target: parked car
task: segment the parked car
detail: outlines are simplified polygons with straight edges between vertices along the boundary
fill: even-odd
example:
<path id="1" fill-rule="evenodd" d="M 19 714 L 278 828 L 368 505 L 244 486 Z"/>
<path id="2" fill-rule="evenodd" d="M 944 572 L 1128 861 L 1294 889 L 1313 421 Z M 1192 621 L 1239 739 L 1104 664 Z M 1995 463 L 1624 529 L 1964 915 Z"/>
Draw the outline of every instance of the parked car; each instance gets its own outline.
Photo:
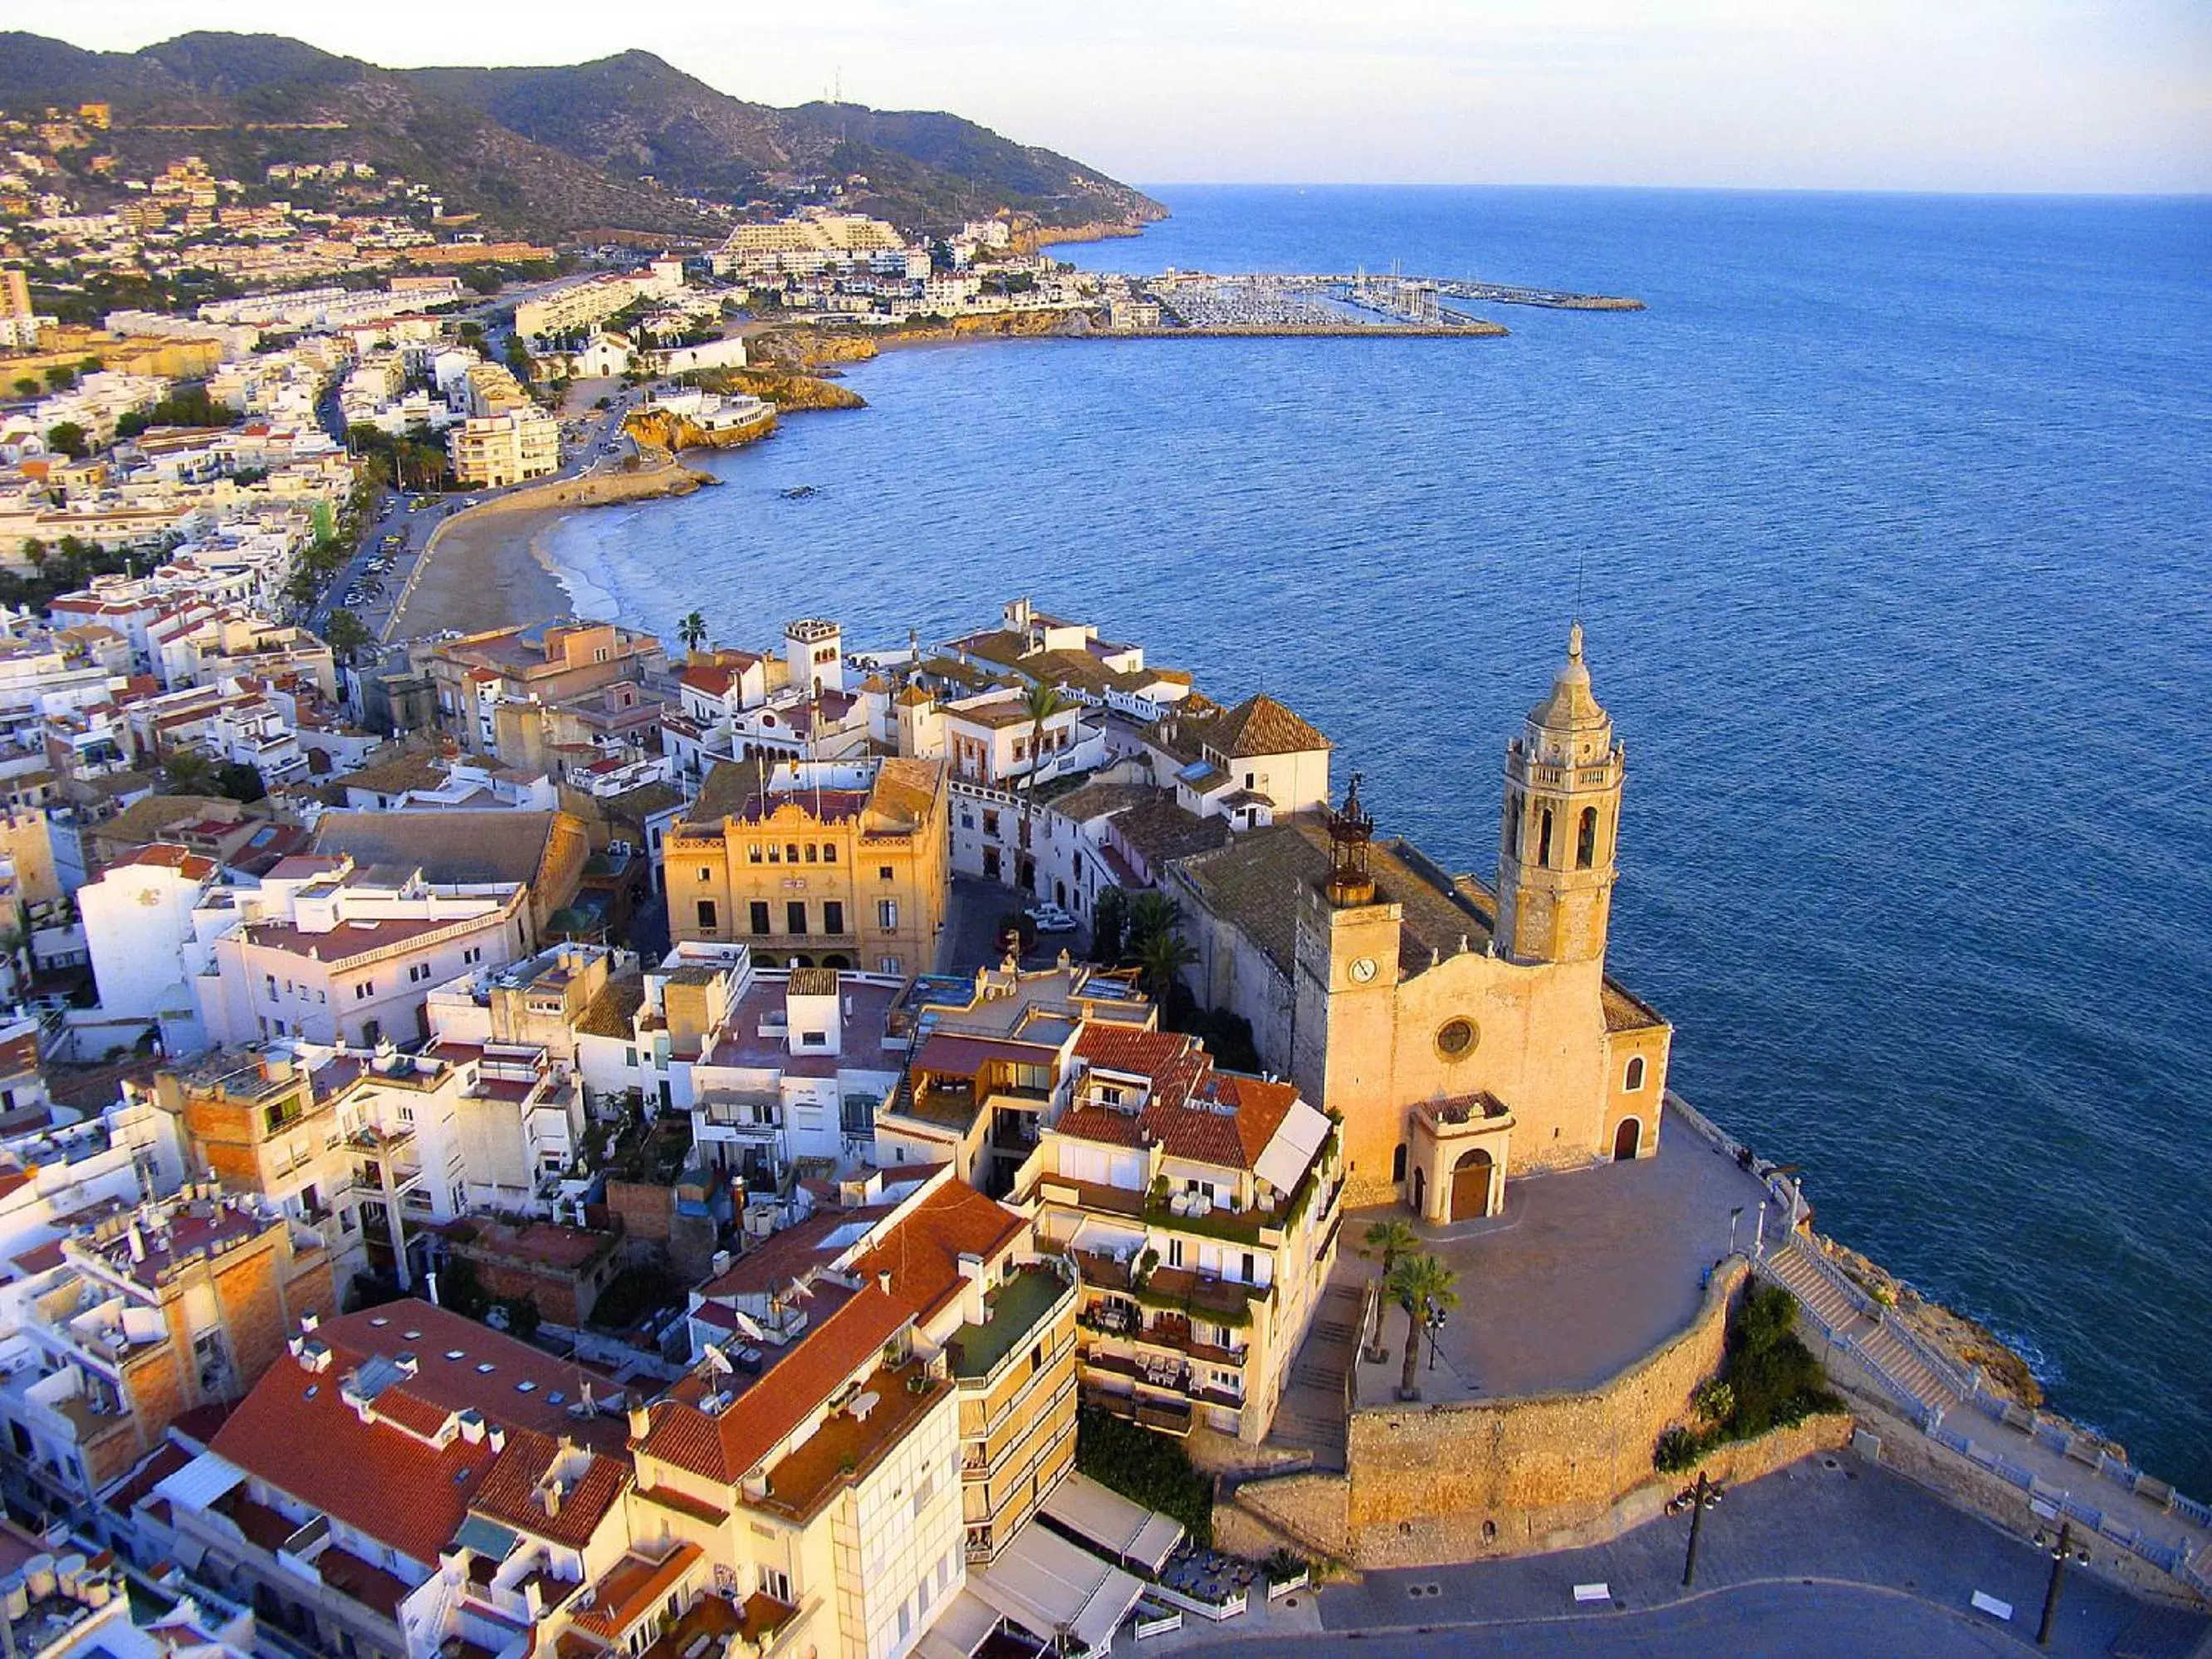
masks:
<path id="1" fill-rule="evenodd" d="M 1026 909 L 1025 914 L 1041 933 L 1059 933 L 1075 932 L 1078 925 L 1073 916 L 1057 904 L 1045 903 Z"/>

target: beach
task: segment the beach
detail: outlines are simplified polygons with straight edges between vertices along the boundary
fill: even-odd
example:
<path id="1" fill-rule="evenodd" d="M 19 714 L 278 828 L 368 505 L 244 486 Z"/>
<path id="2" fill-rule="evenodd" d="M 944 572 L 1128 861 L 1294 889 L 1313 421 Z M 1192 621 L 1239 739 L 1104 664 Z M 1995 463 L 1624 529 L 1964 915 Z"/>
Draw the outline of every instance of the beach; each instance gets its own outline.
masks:
<path id="1" fill-rule="evenodd" d="M 714 479 L 671 461 L 631 471 L 607 468 L 517 490 L 455 515 L 439 527 L 385 634 L 388 640 L 404 640 L 449 630 L 470 632 L 532 623 L 571 613 L 575 608 L 547 551 L 547 536 L 569 514 L 589 507 L 687 494 Z"/>

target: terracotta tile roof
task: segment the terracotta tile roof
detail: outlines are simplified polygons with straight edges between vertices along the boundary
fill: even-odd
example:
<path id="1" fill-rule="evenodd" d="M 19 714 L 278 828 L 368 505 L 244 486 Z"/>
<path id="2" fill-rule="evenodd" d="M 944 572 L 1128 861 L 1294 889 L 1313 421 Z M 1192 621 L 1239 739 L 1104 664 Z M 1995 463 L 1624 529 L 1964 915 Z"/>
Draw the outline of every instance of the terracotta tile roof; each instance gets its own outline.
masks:
<path id="1" fill-rule="evenodd" d="M 693 1473 L 734 1487 L 852 1375 L 864 1367 L 914 1316 L 904 1297 L 870 1280 L 821 1322 L 760 1379 L 739 1392 L 734 1402 L 714 1416 L 698 1408 L 706 1391 L 691 1379 L 678 1384 L 672 1396 L 652 1406 L 647 1432 L 634 1449 L 640 1455 L 665 1460 Z"/>
<path id="2" fill-rule="evenodd" d="M 1298 1097 L 1295 1086 L 1213 1069 L 1211 1057 L 1187 1035 L 1086 1023 L 1078 1037 L 1075 1053 L 1097 1068 L 1150 1078 L 1152 1088 L 1142 1112 L 1133 1115 L 1101 1107 L 1077 1106 L 1062 1115 L 1058 1133 L 1126 1149 L 1157 1142 L 1167 1156 L 1233 1169 L 1252 1169 Z"/>
<path id="3" fill-rule="evenodd" d="M 893 1293 L 914 1304 L 917 1317 L 927 1320 L 959 1294 L 963 1281 L 957 1259 L 965 1253 L 989 1261 L 1012 1244 L 1025 1228 L 1024 1219 L 966 1183 L 950 1180 L 931 1192 L 873 1248 L 855 1263 L 857 1271 L 871 1277 L 886 1270 L 892 1274 Z"/>
<path id="4" fill-rule="evenodd" d="M 1114 830 L 1156 869 L 1168 860 L 1194 855 L 1225 844 L 1232 834 L 1227 821 L 1220 817 L 1199 817 L 1177 805 L 1171 796 L 1164 793 L 1155 798 L 1137 804 L 1117 814 L 1113 820 Z"/>
<path id="5" fill-rule="evenodd" d="M 705 1386 L 690 1378 L 651 1408 L 651 1426 L 637 1450 L 734 1487 L 851 1376 L 867 1366 L 901 1328 L 941 1309 L 960 1292 L 959 1255 L 994 1256 L 1010 1245 L 1027 1224 L 1020 1217 L 962 1182 L 947 1181 L 927 1194 L 908 1215 L 853 1264 L 861 1286 L 716 1416 L 698 1409 Z"/>
<path id="6" fill-rule="evenodd" d="M 1235 758 L 1288 754 L 1330 750 L 1334 746 L 1325 735 L 1280 702 L 1263 694 L 1253 696 L 1229 710 L 1202 733 L 1202 740 L 1224 755 Z"/>
<path id="7" fill-rule="evenodd" d="M 614 976 L 603 986 L 578 1020 L 576 1030 L 580 1034 L 630 1041 L 635 1036 L 634 1015 L 645 1004 L 646 995 L 642 971 L 639 970 Z"/>
<path id="8" fill-rule="evenodd" d="M 445 810 L 325 812 L 319 822 L 313 849 L 319 854 L 349 854 L 360 866 L 390 864 L 421 869 L 428 881 L 436 884 L 531 883 L 538 878 L 563 813 L 556 811 Z"/>
<path id="9" fill-rule="evenodd" d="M 1607 1031 L 1613 1031 L 1665 1027 L 1668 1023 L 1664 1016 L 1611 978 L 1607 977 L 1602 981 L 1602 1004 Z"/>
<path id="10" fill-rule="evenodd" d="M 433 1445 L 383 1418 L 365 1424 L 342 1394 L 344 1376 L 368 1357 L 333 1343 L 331 1367 L 317 1376 L 289 1355 L 274 1364 L 237 1408 L 211 1443 L 214 1452 L 312 1508 L 322 1511 L 423 1565 L 434 1564 L 465 1516 L 469 1499 L 497 1456 L 488 1438 L 473 1444 L 457 1433 L 442 1446 Z"/>
<path id="11" fill-rule="evenodd" d="M 173 869 L 187 879 L 203 882 L 213 877 L 218 868 L 214 861 L 174 844 L 157 842 L 133 849 L 110 860 L 109 868 L 130 865 L 161 866 Z"/>
<path id="12" fill-rule="evenodd" d="M 546 1505 L 547 1475 L 568 1453 L 556 1437 L 531 1431 L 515 1431 L 507 1448 L 477 1492 L 469 1509 L 513 1529 L 580 1550 L 587 1545 L 633 1481 L 632 1470 L 619 1459 L 585 1452 L 583 1470 L 562 1493 L 551 1512 Z"/>

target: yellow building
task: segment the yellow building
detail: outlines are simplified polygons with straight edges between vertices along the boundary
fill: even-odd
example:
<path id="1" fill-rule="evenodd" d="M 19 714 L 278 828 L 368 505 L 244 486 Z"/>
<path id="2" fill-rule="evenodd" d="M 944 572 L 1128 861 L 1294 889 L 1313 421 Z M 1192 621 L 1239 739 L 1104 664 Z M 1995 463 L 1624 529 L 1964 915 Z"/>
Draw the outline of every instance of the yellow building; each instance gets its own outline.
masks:
<path id="1" fill-rule="evenodd" d="M 1507 748 L 1498 888 L 1444 871 L 1404 842 L 1376 840 L 1356 788 L 1324 824 L 1294 823 L 1255 832 L 1178 867 L 1175 886 L 1194 928 L 1200 998 L 1251 1018 L 1262 1056 L 1289 1069 L 1307 1098 L 1342 1120 L 1353 1203 L 1400 1200 L 1431 1221 L 1498 1213 L 1509 1176 L 1649 1154 L 1656 1144 L 1671 1031 L 1663 1018 L 1606 976 L 1604 965 L 1625 763 L 1609 718 L 1593 696 L 1578 624 L 1553 689 Z"/>
<path id="2" fill-rule="evenodd" d="M 449 429 L 447 441 L 449 462 L 459 486 L 465 489 L 495 489 L 556 473 L 560 465 L 559 424 L 551 416 L 520 412 L 483 417 L 471 417 Z"/>
<path id="3" fill-rule="evenodd" d="M 942 763 L 907 758 L 874 758 L 855 762 L 722 762 L 708 775 L 689 818 L 664 839 L 664 874 L 672 941 L 733 940 L 747 944 L 764 960 L 900 974 L 927 972 L 935 965 L 948 883 L 946 771 Z"/>

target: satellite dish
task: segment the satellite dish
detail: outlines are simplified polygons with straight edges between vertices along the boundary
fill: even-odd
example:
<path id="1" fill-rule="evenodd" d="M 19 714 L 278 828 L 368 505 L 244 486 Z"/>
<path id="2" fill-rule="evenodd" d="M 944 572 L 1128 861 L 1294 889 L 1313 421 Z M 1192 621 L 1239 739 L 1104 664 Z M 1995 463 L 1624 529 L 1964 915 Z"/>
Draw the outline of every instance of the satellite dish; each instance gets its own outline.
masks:
<path id="1" fill-rule="evenodd" d="M 762 1328 L 741 1310 L 732 1310 L 734 1322 L 741 1332 L 750 1340 L 756 1342 L 767 1340 Z"/>
<path id="2" fill-rule="evenodd" d="M 719 1346 L 711 1343 L 703 1345 L 703 1358 L 708 1370 L 716 1373 L 725 1375 L 733 1374 L 734 1368 Z"/>

